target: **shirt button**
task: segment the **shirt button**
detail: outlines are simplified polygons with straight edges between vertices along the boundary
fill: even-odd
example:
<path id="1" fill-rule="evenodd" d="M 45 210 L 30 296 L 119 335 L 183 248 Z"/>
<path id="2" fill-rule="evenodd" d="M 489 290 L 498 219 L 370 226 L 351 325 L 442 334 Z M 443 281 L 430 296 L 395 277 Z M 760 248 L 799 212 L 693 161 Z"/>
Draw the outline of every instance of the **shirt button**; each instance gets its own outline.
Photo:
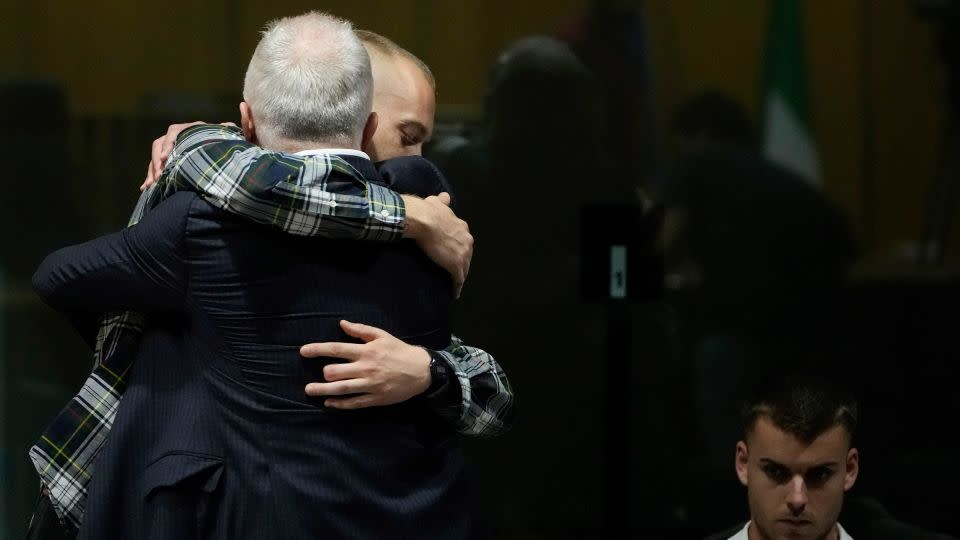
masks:
<path id="1" fill-rule="evenodd" d="M 390 212 L 387 210 L 385 209 L 380 212 L 381 214 L 381 215 L 385 216 L 385 217 L 390 215 Z"/>

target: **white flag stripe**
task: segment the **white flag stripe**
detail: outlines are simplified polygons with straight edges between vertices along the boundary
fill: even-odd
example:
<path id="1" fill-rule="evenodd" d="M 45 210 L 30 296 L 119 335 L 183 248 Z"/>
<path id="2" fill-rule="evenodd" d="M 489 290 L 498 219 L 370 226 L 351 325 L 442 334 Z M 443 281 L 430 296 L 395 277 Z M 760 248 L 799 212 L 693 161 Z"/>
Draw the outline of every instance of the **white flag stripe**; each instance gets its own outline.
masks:
<path id="1" fill-rule="evenodd" d="M 768 159 L 802 176 L 815 185 L 819 186 L 821 178 L 819 157 L 811 135 L 800 120 L 796 112 L 789 105 L 780 92 L 774 89 L 766 96 L 765 127 L 766 138 L 764 142 L 765 154 Z"/>

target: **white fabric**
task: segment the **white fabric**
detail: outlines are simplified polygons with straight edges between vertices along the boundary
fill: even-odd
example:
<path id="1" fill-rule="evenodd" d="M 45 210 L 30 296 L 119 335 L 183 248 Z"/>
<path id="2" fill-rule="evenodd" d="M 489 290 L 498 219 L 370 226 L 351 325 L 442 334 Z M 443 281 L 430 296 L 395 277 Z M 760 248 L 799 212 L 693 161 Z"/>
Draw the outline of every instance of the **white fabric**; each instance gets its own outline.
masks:
<path id="1" fill-rule="evenodd" d="M 728 540 L 748 540 L 748 530 L 750 526 L 751 522 L 747 522 L 747 524 L 736 534 L 730 537 Z M 839 540 L 853 540 L 851 536 L 847 533 L 839 523 L 837 523 L 837 527 L 839 531 Z"/>
<path id="2" fill-rule="evenodd" d="M 320 154 L 347 155 L 365 158 L 368 160 L 370 159 L 369 155 L 360 150 L 343 148 L 332 148 L 328 149 L 313 149 L 296 152 L 295 155 L 304 156 L 308 156 Z"/>

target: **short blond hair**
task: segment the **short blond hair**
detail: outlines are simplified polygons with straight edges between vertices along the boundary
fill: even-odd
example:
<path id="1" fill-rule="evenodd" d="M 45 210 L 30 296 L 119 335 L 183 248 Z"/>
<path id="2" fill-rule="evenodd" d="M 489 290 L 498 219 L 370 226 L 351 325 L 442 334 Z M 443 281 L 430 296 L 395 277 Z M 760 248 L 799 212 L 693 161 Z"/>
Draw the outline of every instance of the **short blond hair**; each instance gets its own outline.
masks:
<path id="1" fill-rule="evenodd" d="M 386 37 L 373 31 L 358 28 L 355 32 L 360 41 L 386 55 L 394 55 L 404 57 L 411 61 L 419 68 L 426 78 L 434 92 L 436 92 L 436 84 L 434 76 L 428 65 L 415 55 L 407 50 L 401 47 L 393 41 Z"/>

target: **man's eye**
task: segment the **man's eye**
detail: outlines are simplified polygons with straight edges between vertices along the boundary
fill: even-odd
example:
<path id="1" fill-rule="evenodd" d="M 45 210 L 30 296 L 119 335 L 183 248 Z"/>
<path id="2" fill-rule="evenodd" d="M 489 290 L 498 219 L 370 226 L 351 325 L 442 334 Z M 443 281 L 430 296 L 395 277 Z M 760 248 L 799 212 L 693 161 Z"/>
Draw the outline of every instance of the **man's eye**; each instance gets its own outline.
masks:
<path id="1" fill-rule="evenodd" d="M 808 472 L 806 480 L 809 485 L 815 487 L 824 485 L 833 475 L 834 470 L 827 468 L 825 469 L 818 469 Z"/>
<path id="2" fill-rule="evenodd" d="M 785 483 L 789 480 L 790 476 L 789 472 L 784 468 L 771 465 L 763 466 L 762 468 L 767 477 L 779 484 Z"/>
<path id="3" fill-rule="evenodd" d="M 401 144 L 404 146 L 411 146 L 415 145 L 419 142 L 417 139 L 406 136 L 401 136 Z"/>

